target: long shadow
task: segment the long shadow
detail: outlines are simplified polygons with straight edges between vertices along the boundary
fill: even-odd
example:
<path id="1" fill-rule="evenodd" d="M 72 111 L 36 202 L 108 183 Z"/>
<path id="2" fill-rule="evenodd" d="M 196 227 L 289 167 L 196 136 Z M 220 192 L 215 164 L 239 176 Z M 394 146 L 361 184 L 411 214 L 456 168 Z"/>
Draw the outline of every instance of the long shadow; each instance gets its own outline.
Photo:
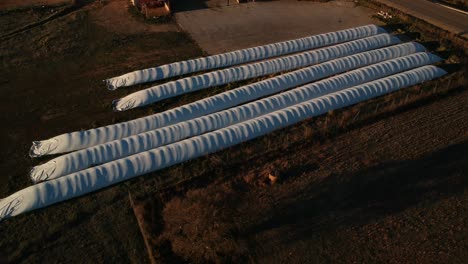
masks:
<path id="1" fill-rule="evenodd" d="M 290 226 L 291 235 L 283 239 L 282 243 L 303 238 L 309 238 L 316 233 L 335 229 L 341 226 L 358 225 L 370 222 L 385 216 L 397 213 L 421 203 L 430 204 L 442 199 L 463 193 L 468 186 L 468 161 L 468 141 L 463 143 L 445 148 L 421 159 L 390 163 L 379 165 L 357 173 L 330 176 L 322 182 L 314 185 L 302 192 L 292 194 L 299 199 L 286 199 L 291 202 L 282 204 L 276 207 L 273 215 L 263 222 L 246 230 L 246 234 L 253 234 L 281 227 Z M 298 171 L 297 167 L 292 169 Z"/>
<path id="2" fill-rule="evenodd" d="M 171 7 L 174 13 L 181 12 L 191 11 L 196 10 L 208 8 L 207 3 L 205 2 L 209 0 L 175 0 L 171 2 Z"/>

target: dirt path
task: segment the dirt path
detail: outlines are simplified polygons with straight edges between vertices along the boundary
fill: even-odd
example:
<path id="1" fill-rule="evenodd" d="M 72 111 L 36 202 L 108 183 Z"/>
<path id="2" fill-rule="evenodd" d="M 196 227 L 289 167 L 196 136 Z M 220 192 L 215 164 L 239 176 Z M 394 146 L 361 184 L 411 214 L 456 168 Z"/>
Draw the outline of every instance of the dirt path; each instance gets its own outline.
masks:
<path id="1" fill-rule="evenodd" d="M 427 0 L 414 0 L 410 1 L 396 0 L 377 0 L 384 4 L 397 9 L 421 19 L 458 35 L 466 37 L 468 29 L 468 15 L 464 14 L 452 9 L 450 9 Z"/>

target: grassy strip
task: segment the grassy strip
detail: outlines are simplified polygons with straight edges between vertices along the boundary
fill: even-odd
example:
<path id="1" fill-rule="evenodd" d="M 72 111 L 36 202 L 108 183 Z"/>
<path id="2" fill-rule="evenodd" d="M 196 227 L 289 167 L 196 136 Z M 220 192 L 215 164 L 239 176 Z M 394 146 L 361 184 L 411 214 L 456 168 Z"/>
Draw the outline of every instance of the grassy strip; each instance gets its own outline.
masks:
<path id="1" fill-rule="evenodd" d="M 164 16 L 154 17 L 150 18 L 146 18 L 144 14 L 135 6 L 133 4 L 129 4 L 128 7 L 128 11 L 132 17 L 138 20 L 139 21 L 150 24 L 167 24 L 172 23 L 174 22 L 173 18 L 171 14 Z"/>
<path id="2" fill-rule="evenodd" d="M 394 17 L 390 20 L 385 20 L 390 27 L 394 28 L 399 27 L 404 30 L 409 31 L 420 32 L 422 39 L 440 42 L 440 44 L 449 47 L 459 54 L 466 54 L 468 49 L 468 39 L 440 28 L 423 20 L 381 3 L 373 0 L 359 0 L 358 4 L 378 11 L 382 10 L 391 13 Z"/>
<path id="3" fill-rule="evenodd" d="M 66 15 L 80 8 L 81 6 L 82 5 L 77 5 L 71 4 L 73 5 L 66 5 L 60 8 L 55 12 L 41 20 L 33 23 L 31 23 L 22 27 L 9 32 L 1 36 L 0 35 L 0 40 L 4 40 L 12 37 L 19 33 L 23 32 L 47 23 L 53 20 Z"/>

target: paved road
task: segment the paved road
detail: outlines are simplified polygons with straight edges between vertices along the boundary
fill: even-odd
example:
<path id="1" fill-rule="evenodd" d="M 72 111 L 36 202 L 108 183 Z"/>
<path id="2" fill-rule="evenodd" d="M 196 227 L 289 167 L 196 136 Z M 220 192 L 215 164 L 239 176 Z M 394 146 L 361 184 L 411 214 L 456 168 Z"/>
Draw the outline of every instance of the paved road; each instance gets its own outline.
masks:
<path id="1" fill-rule="evenodd" d="M 460 35 L 468 36 L 468 15 L 459 12 L 429 1 L 425 0 L 378 0 L 381 2 L 395 8 L 419 18 L 447 30 Z"/>

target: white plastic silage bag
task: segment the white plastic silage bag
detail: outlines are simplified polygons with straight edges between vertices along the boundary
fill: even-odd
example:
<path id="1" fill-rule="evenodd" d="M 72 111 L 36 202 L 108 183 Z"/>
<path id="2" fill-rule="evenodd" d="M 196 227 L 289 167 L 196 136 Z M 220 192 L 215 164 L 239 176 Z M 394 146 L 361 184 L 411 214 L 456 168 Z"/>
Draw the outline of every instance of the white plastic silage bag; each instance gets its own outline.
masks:
<path id="1" fill-rule="evenodd" d="M 425 50 L 422 45 L 415 43 L 406 43 L 398 45 L 362 53 L 325 63 L 313 66 L 244 86 L 228 91 L 159 113 L 129 121 L 83 131 L 78 131 L 64 134 L 45 140 L 33 142 L 29 156 L 35 157 L 72 151 L 91 147 L 96 145 L 134 135 L 187 120 L 219 111 L 294 87 L 352 69 Z"/>
<path id="2" fill-rule="evenodd" d="M 292 90 L 229 109 L 154 130 L 109 142 L 85 149 L 60 156 L 32 169 L 29 175 L 33 182 L 38 182 L 52 179 L 91 167 L 155 148 L 181 140 L 248 120 L 296 104 L 304 102 L 323 95 L 404 71 L 425 65 L 438 62 L 442 59 L 432 54 L 423 52 L 382 62 L 299 87 Z M 324 67 L 324 71 L 331 70 Z"/>
<path id="3" fill-rule="evenodd" d="M 443 70 L 432 65 L 419 68 L 361 85 L 336 92 L 324 96 L 227 127 L 161 147 L 147 151 L 71 174 L 59 178 L 34 185 L 14 193 L 0 201 L 0 221 L 26 212 L 42 208 L 89 193 L 132 178 L 152 172 L 242 143 L 267 134 L 271 132 L 297 123 L 308 118 L 364 101 L 409 86 L 433 79 L 447 73 Z"/>
<path id="4" fill-rule="evenodd" d="M 134 108 L 143 106 L 169 98 L 196 91 L 229 83 L 253 78 L 270 74 L 292 70 L 353 54 L 377 48 L 400 43 L 398 38 L 389 34 L 380 34 L 377 35 L 324 48 L 287 56 L 231 68 L 224 69 L 184 78 L 151 87 L 135 92 L 113 102 L 113 109 L 116 111 L 123 111 Z"/>
<path id="5" fill-rule="evenodd" d="M 244 49 L 238 50 L 231 52 L 179 62 L 177 62 L 143 70 L 138 70 L 105 80 L 108 89 L 113 90 L 122 87 L 159 80 L 190 73 L 226 67 L 293 53 L 340 43 L 379 34 L 385 32 L 385 30 L 375 25 L 367 25 L 359 27 L 333 32 L 292 40 Z"/>

